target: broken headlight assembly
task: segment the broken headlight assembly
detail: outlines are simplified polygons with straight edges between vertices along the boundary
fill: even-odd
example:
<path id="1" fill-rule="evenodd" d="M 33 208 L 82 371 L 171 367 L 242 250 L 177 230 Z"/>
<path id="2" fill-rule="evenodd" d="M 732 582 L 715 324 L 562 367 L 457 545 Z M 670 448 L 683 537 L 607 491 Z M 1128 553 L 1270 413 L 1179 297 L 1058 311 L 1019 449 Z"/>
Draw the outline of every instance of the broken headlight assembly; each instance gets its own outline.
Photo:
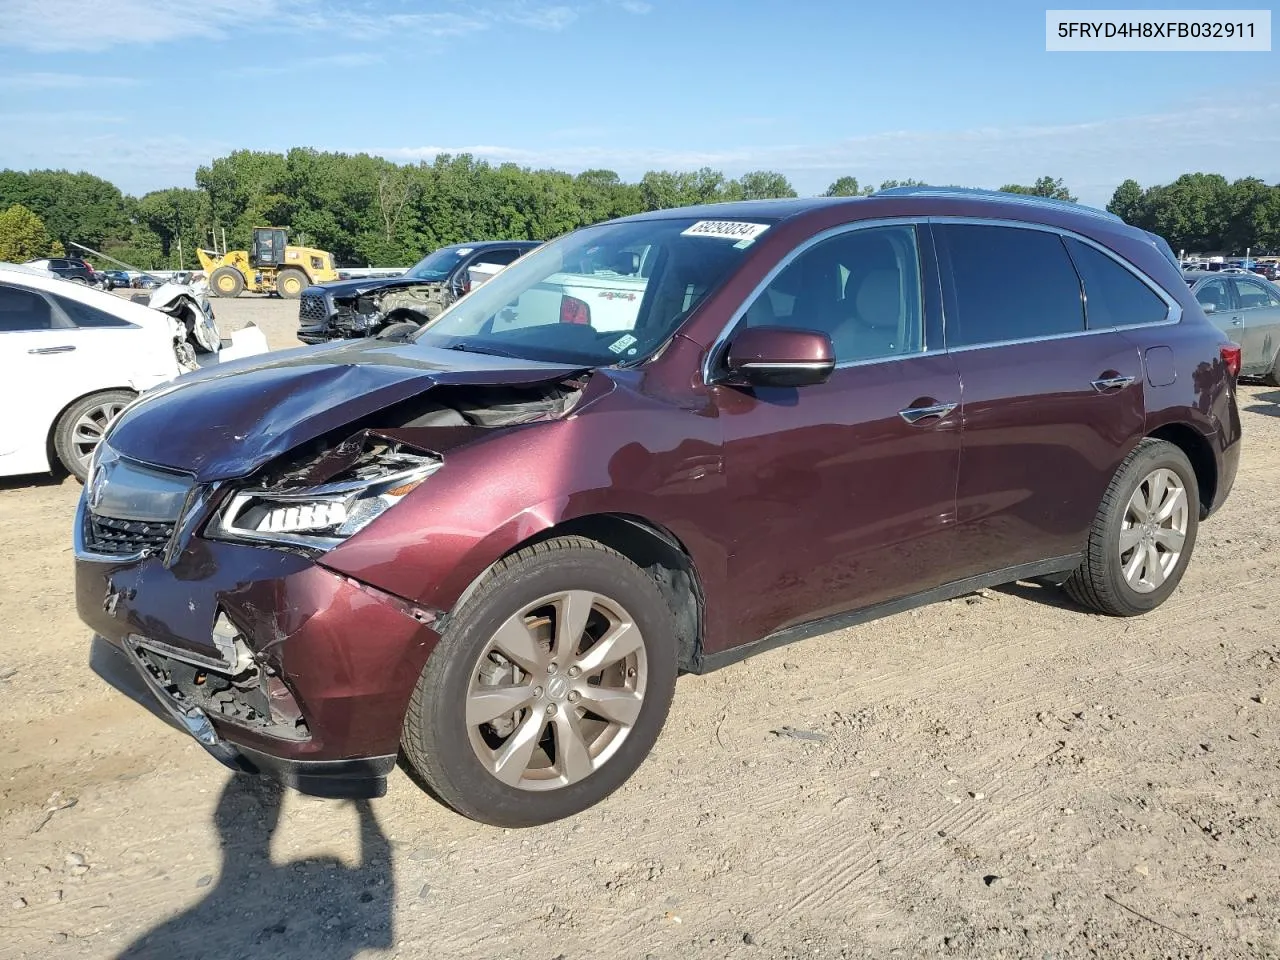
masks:
<path id="1" fill-rule="evenodd" d="M 323 551 L 333 548 L 386 512 L 443 465 L 441 458 L 366 434 L 343 443 L 303 469 L 280 475 L 274 481 L 234 490 L 210 524 L 206 534 L 212 538 Z"/>

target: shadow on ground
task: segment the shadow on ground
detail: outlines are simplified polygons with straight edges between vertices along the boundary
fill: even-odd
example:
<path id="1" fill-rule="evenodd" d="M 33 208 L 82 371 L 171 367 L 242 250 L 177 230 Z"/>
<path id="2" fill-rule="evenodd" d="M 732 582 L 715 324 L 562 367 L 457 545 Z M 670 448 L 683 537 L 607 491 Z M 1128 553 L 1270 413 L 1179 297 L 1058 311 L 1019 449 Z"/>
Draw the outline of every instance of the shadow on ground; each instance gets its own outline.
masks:
<path id="1" fill-rule="evenodd" d="M 152 929 L 119 954 L 119 960 L 233 960 L 252 957 L 346 960 L 367 949 L 389 948 L 393 943 L 394 886 L 389 843 L 379 826 L 368 801 L 354 801 L 359 815 L 360 863 L 354 868 L 333 857 L 312 858 L 283 864 L 271 863 L 270 840 L 280 820 L 282 788 L 268 780 L 236 775 L 226 785 L 213 816 L 222 851 L 222 861 L 216 882 L 198 904 Z"/>

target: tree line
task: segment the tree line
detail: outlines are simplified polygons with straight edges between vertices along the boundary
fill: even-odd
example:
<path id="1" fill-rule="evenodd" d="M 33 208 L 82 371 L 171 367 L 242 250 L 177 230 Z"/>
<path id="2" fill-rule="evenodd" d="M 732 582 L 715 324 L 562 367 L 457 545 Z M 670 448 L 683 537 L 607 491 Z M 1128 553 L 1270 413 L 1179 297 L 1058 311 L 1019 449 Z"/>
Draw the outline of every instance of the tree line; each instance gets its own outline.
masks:
<path id="1" fill-rule="evenodd" d="M 709 167 L 694 171 L 651 171 L 630 183 L 611 170 L 597 169 L 576 173 L 491 163 L 466 155 L 441 155 L 433 160 L 401 165 L 380 157 L 296 148 L 285 153 L 238 150 L 196 170 L 196 188 L 171 188 L 133 197 L 88 172 L 0 170 L 0 259 L 23 260 L 84 244 L 146 270 L 196 265 L 194 249 L 225 243 L 231 249 L 246 249 L 253 226 L 287 226 L 293 243 L 330 249 L 340 265 L 406 265 L 442 244 L 483 239 L 548 239 L 583 225 L 655 209 L 729 200 L 794 197 L 798 194 L 784 174 L 760 169 L 733 179 Z M 1187 174 L 1170 184 L 1144 189 L 1130 179 L 1119 187 L 1107 209 L 1166 237 L 1175 249 L 1259 251 L 1280 248 L 1280 188 L 1251 177 L 1231 183 L 1218 174 Z M 863 196 L 888 187 L 920 185 L 920 180 L 884 181 L 877 188 L 842 175 L 825 190 L 827 196 Z M 1075 201 L 1063 180 L 1045 176 L 1030 185 L 1004 184 L 1000 190 Z"/>

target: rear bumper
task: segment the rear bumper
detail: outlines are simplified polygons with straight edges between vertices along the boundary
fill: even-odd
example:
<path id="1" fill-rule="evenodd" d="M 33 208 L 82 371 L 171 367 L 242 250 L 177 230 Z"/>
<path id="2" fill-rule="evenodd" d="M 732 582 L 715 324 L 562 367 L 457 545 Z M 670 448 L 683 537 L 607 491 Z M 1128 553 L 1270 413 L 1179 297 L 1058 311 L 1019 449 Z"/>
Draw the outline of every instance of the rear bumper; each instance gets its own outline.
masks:
<path id="1" fill-rule="evenodd" d="M 1237 439 L 1222 450 L 1219 462 L 1219 474 L 1214 499 L 1206 515 L 1212 515 L 1225 503 L 1231 492 L 1237 475 L 1242 445 L 1241 440 Z"/>
<path id="2" fill-rule="evenodd" d="M 308 795 L 331 798 L 375 798 L 385 795 L 387 776 L 395 766 L 397 754 L 340 760 L 292 760 L 234 744 L 218 736 L 207 717 L 197 709 L 182 710 L 136 665 L 126 651 L 99 635 L 95 635 L 91 646 L 90 667 L 100 678 L 166 723 L 196 738 L 211 756 L 227 767 L 240 772 L 267 776 Z"/>

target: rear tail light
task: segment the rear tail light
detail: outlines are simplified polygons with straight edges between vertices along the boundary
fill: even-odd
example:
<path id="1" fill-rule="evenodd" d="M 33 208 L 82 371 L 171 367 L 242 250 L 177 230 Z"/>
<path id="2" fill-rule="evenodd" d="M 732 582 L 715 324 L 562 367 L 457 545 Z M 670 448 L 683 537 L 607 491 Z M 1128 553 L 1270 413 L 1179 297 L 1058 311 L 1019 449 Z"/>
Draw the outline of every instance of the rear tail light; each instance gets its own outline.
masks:
<path id="1" fill-rule="evenodd" d="M 587 303 L 575 297 L 564 295 L 561 302 L 560 311 L 560 322 L 569 324 L 590 325 L 590 309 Z"/>
<path id="2" fill-rule="evenodd" d="M 1238 344 L 1231 343 L 1220 345 L 1220 356 L 1232 377 L 1237 377 L 1241 369 L 1241 348 Z"/>

